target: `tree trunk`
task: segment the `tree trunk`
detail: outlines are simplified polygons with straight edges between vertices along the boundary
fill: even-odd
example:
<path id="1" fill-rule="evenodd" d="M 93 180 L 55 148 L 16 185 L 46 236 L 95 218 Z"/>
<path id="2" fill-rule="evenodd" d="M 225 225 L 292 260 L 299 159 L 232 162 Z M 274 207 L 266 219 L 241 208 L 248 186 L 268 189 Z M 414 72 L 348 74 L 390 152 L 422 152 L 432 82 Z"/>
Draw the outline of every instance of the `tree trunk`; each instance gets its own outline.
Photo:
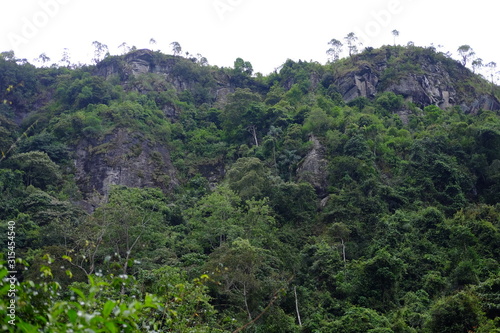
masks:
<path id="1" fill-rule="evenodd" d="M 297 294 L 296 290 L 296 286 L 294 286 L 294 290 L 295 302 L 296 310 L 298 321 L 300 327 L 302 326 L 300 314 L 299 310 Z"/>
<path id="2" fill-rule="evenodd" d="M 248 304 L 247 299 L 246 285 L 244 282 L 243 286 L 243 290 L 244 300 L 245 307 L 248 315 L 249 320 L 252 321 L 252 317 L 250 312 Z"/>
<path id="3" fill-rule="evenodd" d="M 252 135 L 256 146 L 258 147 L 259 145 L 257 136 L 256 131 L 256 126 L 254 125 L 250 125 L 248 128 L 248 130 Z"/>
<path id="4" fill-rule="evenodd" d="M 341 237 L 342 252 L 344 264 L 346 263 L 346 257 L 345 244 L 342 238 Z"/>

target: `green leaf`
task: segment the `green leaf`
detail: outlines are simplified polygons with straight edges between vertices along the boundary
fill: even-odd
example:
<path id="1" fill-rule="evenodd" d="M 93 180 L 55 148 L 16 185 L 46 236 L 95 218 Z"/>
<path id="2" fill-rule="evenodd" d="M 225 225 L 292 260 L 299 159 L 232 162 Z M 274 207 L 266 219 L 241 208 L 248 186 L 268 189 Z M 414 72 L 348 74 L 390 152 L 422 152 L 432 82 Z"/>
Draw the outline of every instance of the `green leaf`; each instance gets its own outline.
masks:
<path id="1" fill-rule="evenodd" d="M 105 304 L 103 308 L 103 310 L 102 314 L 104 318 L 107 318 L 109 316 L 116 304 L 114 301 L 108 300 Z"/>
<path id="2" fill-rule="evenodd" d="M 110 331 L 108 332 L 114 333 L 118 331 L 114 323 L 112 322 L 106 322 L 105 324 L 106 328 Z"/>
<path id="3" fill-rule="evenodd" d="M 67 313 L 69 319 L 71 323 L 75 324 L 76 323 L 77 315 L 77 311 L 73 309 L 70 309 Z"/>
<path id="4" fill-rule="evenodd" d="M 86 298 L 83 292 L 77 288 L 71 287 L 70 290 L 77 294 L 81 299 L 81 300 L 85 301 L 86 299 Z"/>

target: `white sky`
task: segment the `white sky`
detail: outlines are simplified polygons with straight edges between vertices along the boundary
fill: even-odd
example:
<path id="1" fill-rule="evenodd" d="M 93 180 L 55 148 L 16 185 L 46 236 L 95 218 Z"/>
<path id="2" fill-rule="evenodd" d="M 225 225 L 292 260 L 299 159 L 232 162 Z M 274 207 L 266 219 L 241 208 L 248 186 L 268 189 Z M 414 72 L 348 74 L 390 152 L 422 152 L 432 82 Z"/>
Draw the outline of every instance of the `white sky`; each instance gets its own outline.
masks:
<path id="1" fill-rule="evenodd" d="M 440 0 L 348 0 L 336 1 L 314 0 L 149 0 L 134 1 L 90 0 L 1 0 L 2 18 L 0 22 L 0 51 L 14 50 L 17 57 L 27 59 L 31 62 L 43 52 L 50 57 L 53 64 L 61 59 L 64 48 L 68 48 L 73 62 L 90 63 L 94 50 L 91 42 L 96 41 L 108 45 L 112 54 L 121 54 L 118 45 L 125 42 L 138 48 L 159 49 L 166 53 L 171 53 L 171 42 L 178 41 L 184 50 L 194 55 L 199 53 L 206 57 L 211 65 L 232 66 L 237 56 L 251 62 L 255 72 L 269 73 L 284 63 L 287 59 L 326 62 L 328 43 L 333 37 L 341 41 L 351 30 L 363 39 L 364 46 L 378 47 L 385 44 L 393 44 L 392 30 L 396 29 L 401 33 L 396 42 L 405 45 L 411 40 L 418 46 L 443 45 L 442 51 L 451 51 L 458 59 L 456 50 L 460 45 L 469 44 L 486 63 L 492 61 L 500 65 L 500 46 L 496 39 L 499 32 L 496 4 L 490 0 L 476 0 L 472 2 Z M 151 37 L 157 41 L 156 45 L 148 44 Z"/>

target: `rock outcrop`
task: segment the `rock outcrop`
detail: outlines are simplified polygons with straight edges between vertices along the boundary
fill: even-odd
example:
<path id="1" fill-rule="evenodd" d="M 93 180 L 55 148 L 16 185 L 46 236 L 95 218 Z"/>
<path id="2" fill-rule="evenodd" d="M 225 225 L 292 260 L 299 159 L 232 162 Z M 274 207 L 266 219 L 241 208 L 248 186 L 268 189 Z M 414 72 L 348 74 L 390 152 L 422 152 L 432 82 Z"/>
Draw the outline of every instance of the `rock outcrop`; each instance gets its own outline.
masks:
<path id="1" fill-rule="evenodd" d="M 140 87 L 134 86 L 128 86 L 129 80 L 145 74 L 151 73 L 159 75 L 179 93 L 185 91 L 189 91 L 194 94 L 198 94 L 201 88 L 206 89 L 211 102 L 219 102 L 223 103 L 228 91 L 233 93 L 234 89 L 230 84 L 229 77 L 220 72 L 211 71 L 205 67 L 206 71 L 201 71 L 202 66 L 195 63 L 196 59 L 188 59 L 177 56 L 158 55 L 154 52 L 148 49 L 140 49 L 132 52 L 122 57 L 115 57 L 105 60 L 98 64 L 95 74 L 107 78 L 114 76 L 119 76 L 124 85 L 130 89 L 135 89 L 140 91 Z M 174 113 L 171 109 L 165 110 L 170 114 Z"/>
<path id="2" fill-rule="evenodd" d="M 344 74 L 337 75 L 335 83 L 345 102 L 349 102 L 359 97 L 372 98 L 378 93 L 388 91 L 404 96 L 409 101 L 422 108 L 429 105 L 435 105 L 443 109 L 459 105 L 465 113 L 476 113 L 479 109 L 490 110 L 500 110 L 500 101 L 494 96 L 484 92 L 487 82 L 480 82 L 479 77 L 456 61 L 435 53 L 417 56 L 403 64 L 396 63 L 389 61 L 390 56 L 383 53 L 380 49 L 376 54 L 363 54 L 353 61 L 355 68 Z M 400 57 L 412 57 L 409 55 L 400 55 Z"/>
<path id="3" fill-rule="evenodd" d="M 328 193 L 327 189 L 328 183 L 327 179 L 328 175 L 327 169 L 328 163 L 325 157 L 325 149 L 318 139 L 313 135 L 311 135 L 310 140 L 312 143 L 312 148 L 301 162 L 297 170 L 298 180 L 310 183 L 315 189 L 319 197 L 324 197 Z"/>
<path id="4" fill-rule="evenodd" d="M 176 173 L 171 161 L 168 149 L 158 144 L 152 144 L 138 133 L 131 134 L 125 129 L 119 129 L 112 134 L 108 135 L 101 141 L 91 141 L 84 139 L 79 142 L 75 149 L 76 153 L 75 164 L 77 184 L 84 195 L 84 203 L 89 211 L 106 199 L 112 185 L 122 185 L 132 187 L 159 187 L 166 191 L 171 190 L 179 184 Z"/>
<path id="5" fill-rule="evenodd" d="M 339 78 L 336 83 L 338 85 L 340 93 L 342 94 L 344 101 L 349 102 L 353 100 L 358 97 L 362 97 L 371 98 L 375 96 L 377 92 L 377 87 L 379 80 L 378 75 L 372 72 L 371 68 L 365 64 L 359 71 L 353 72 Z"/>

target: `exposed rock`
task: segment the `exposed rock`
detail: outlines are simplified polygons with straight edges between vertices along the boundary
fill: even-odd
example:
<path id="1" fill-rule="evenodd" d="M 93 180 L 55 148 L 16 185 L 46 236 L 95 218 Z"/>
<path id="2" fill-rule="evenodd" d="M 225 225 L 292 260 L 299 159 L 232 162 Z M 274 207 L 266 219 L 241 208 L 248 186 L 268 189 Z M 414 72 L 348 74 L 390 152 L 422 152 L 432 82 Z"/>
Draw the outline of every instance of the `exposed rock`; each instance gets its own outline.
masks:
<path id="1" fill-rule="evenodd" d="M 193 59 L 186 59 L 181 57 L 165 56 L 156 56 L 155 53 L 147 49 L 141 49 L 130 53 L 122 58 L 117 57 L 106 59 L 97 65 L 96 74 L 108 78 L 118 75 L 121 79 L 126 89 L 135 89 L 142 93 L 141 89 L 134 85 L 128 87 L 128 82 L 129 78 L 151 73 L 159 75 L 178 92 L 189 91 L 194 94 L 199 93 L 200 85 L 207 89 L 212 102 L 219 102 L 223 104 L 228 93 L 234 91 L 234 87 L 231 86 L 229 77 L 221 71 L 215 71 L 208 73 L 194 70 L 193 66 L 197 67 L 201 65 L 193 64 Z M 171 109 L 165 110 L 167 114 L 173 114 Z"/>
<path id="2" fill-rule="evenodd" d="M 429 73 L 420 75 L 412 74 L 405 76 L 398 82 L 392 84 L 387 87 L 385 91 L 391 91 L 396 94 L 404 96 L 408 100 L 420 106 L 424 107 L 428 105 L 436 105 L 444 109 L 454 105 L 455 103 L 456 92 L 451 83 L 451 81 L 447 74 L 446 75 Z"/>
<path id="3" fill-rule="evenodd" d="M 374 97 L 377 92 L 377 87 L 379 80 L 378 76 L 374 74 L 369 66 L 363 66 L 360 70 L 356 72 L 352 72 L 345 76 L 340 78 L 336 82 L 343 97 L 344 101 L 349 102 L 353 100 L 358 97 L 363 97 L 370 98 Z"/>
<path id="4" fill-rule="evenodd" d="M 357 69 L 341 75 L 335 79 L 335 83 L 345 102 L 349 102 L 359 97 L 372 98 L 378 93 L 390 91 L 403 96 L 409 101 L 414 103 L 422 108 L 429 105 L 435 105 L 443 109 L 459 105 L 466 113 L 477 113 L 480 109 L 489 110 L 500 110 L 500 101 L 493 95 L 478 93 L 474 85 L 484 88 L 484 82 L 480 82 L 474 74 L 459 63 L 451 59 L 440 57 L 436 54 L 415 56 L 410 63 L 403 66 L 413 66 L 413 69 L 406 69 L 389 61 L 392 51 L 388 50 L 388 54 L 379 53 L 375 54 L 365 54 L 352 60 L 359 63 Z M 463 84 L 469 80 L 474 83 L 464 89 Z M 388 71 L 395 73 L 387 76 Z"/>
<path id="5" fill-rule="evenodd" d="M 159 187 L 166 191 L 171 190 L 179 184 L 174 168 L 171 162 L 168 149 L 158 144 L 153 145 L 139 134 L 132 134 L 124 129 L 119 129 L 101 141 L 95 142 L 84 139 L 77 145 L 75 163 L 77 184 L 84 195 L 85 202 L 94 206 L 106 199 L 112 185 L 123 185 L 131 187 Z M 96 198 L 102 198 L 96 202 Z"/>
<path id="6" fill-rule="evenodd" d="M 485 110 L 500 110 L 500 101 L 493 96 L 489 95 L 482 95 L 477 98 L 474 102 L 469 105 L 463 104 L 461 106 L 465 113 L 477 114 L 478 111 L 482 109 Z"/>
<path id="7" fill-rule="evenodd" d="M 297 170 L 299 181 L 304 181 L 310 183 L 315 189 L 319 197 L 324 197 L 327 193 L 328 182 L 327 180 L 328 174 L 327 169 L 328 161 L 324 158 L 325 154 L 324 148 L 317 138 L 313 135 L 311 135 L 312 148 L 300 164 Z"/>
<path id="8" fill-rule="evenodd" d="M 222 87 L 218 89 L 216 93 L 216 105 L 219 105 L 217 106 L 222 107 L 227 104 L 228 95 L 232 93 L 234 93 L 235 90 L 231 88 L 227 87 Z"/>

